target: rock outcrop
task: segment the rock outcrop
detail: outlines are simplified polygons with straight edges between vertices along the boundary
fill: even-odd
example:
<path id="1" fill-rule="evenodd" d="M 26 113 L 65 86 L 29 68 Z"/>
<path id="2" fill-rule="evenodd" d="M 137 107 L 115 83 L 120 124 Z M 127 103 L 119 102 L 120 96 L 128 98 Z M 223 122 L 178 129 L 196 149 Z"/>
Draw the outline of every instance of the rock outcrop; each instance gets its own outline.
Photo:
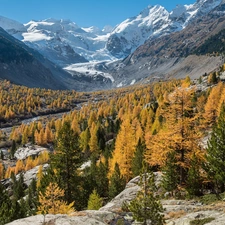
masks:
<path id="1" fill-rule="evenodd" d="M 121 210 L 124 201 L 127 202 L 131 201 L 136 195 L 136 194 L 140 188 L 138 184 L 140 177 L 134 177 L 126 186 L 125 190 L 123 191 L 110 202 L 98 210 L 88 210 L 84 211 L 76 212 L 70 215 L 45 215 L 45 219 L 43 215 L 38 215 L 22 219 L 17 220 L 7 224 L 10 225 L 25 225 L 29 224 L 36 225 L 42 225 L 45 220 L 45 224 L 52 225 L 59 225 L 63 224 L 74 225 L 108 225 L 106 224 L 114 225 L 122 223 L 122 224 L 129 225 L 141 224 L 135 222 L 132 217 L 132 213 L 128 212 L 124 212 Z M 208 221 L 207 224 L 212 225 L 221 225 L 225 224 L 225 215 L 224 210 L 225 202 L 223 201 L 209 205 L 204 205 L 203 203 L 193 200 L 182 200 L 171 199 L 167 200 L 161 200 L 164 209 L 164 213 L 167 225 L 190 225 L 190 222 L 195 220 L 196 222 L 206 220 Z M 155 173 L 155 177 L 156 185 L 160 182 L 162 175 L 161 173 Z"/>
<path id="2" fill-rule="evenodd" d="M 18 148 L 14 155 L 17 160 L 23 160 L 29 157 L 30 156 L 37 156 L 43 152 L 46 151 L 50 151 L 47 148 L 41 147 L 40 146 L 27 144 L 28 145 L 26 145 L 22 147 Z"/>

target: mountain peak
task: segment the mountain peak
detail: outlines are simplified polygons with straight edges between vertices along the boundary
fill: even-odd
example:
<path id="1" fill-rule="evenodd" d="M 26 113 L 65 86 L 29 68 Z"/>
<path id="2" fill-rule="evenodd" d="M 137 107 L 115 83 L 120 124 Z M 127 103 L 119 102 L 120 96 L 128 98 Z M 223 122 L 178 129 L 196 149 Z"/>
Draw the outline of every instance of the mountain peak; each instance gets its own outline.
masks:
<path id="1" fill-rule="evenodd" d="M 5 18 L 7 17 L 0 16 L 0 27 L 1 27 L 5 30 L 11 30 L 24 31 L 26 30 L 23 24 L 11 19 Z"/>
<path id="2" fill-rule="evenodd" d="M 186 8 L 184 5 L 181 5 L 180 4 L 176 5 L 176 8 L 171 11 L 170 14 L 170 18 L 176 18 L 180 17 L 183 13 L 185 13 L 187 9 Z"/>

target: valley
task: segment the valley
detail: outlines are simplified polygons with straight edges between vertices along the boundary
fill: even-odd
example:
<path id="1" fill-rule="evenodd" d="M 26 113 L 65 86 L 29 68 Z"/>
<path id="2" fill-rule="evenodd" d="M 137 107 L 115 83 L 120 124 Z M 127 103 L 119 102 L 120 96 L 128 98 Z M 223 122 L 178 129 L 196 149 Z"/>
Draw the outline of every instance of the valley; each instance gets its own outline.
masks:
<path id="1" fill-rule="evenodd" d="M 2 94 L 6 94 L 5 89 L 12 99 L 15 92 L 18 100 L 14 100 L 14 107 L 17 107 L 15 103 L 29 92 L 31 97 L 35 99 L 36 91 L 43 95 L 39 109 L 43 110 L 60 98 L 62 103 L 66 104 L 65 100 L 67 95 L 67 104 L 76 107 L 65 113 L 58 113 L 44 116 L 40 115 L 24 121 L 19 125 L 7 130 L 8 132 L 1 132 L 1 144 L 8 140 L 11 144 L 2 148 L 0 167 L 2 184 L 6 186 L 13 199 L 21 178 L 24 180 L 21 196 L 26 196 L 34 181 L 40 184 L 30 193 L 33 200 L 31 206 L 29 196 L 23 205 L 30 216 L 34 215 L 39 206 L 35 202 L 39 200 L 37 194 L 45 189 L 45 184 L 53 181 L 56 175 L 51 169 L 57 162 L 55 157 L 61 154 L 61 148 L 64 152 L 60 159 L 65 161 L 66 157 L 72 158 L 73 154 L 79 154 L 79 158 L 74 157 L 77 163 L 70 165 L 77 166 L 73 170 L 81 180 L 75 183 L 83 190 L 77 198 L 75 207 L 78 211 L 87 209 L 88 197 L 92 192 L 94 187 L 100 193 L 99 198 L 105 199 L 100 205 L 107 205 L 102 208 L 103 218 L 114 213 L 114 217 L 127 222 L 127 214 L 115 212 L 113 210 L 123 211 L 123 200 L 113 206 L 111 200 L 125 188 L 125 184 L 138 175 L 142 169 L 142 160 L 146 161 L 150 168 L 157 174 L 167 169 L 169 156 L 165 156 L 173 149 L 179 161 L 180 143 L 186 143 L 184 153 L 187 158 L 182 162 L 192 170 L 192 153 L 196 152 L 200 163 L 198 168 L 200 179 L 196 184 L 196 188 L 192 185 L 194 181 L 188 181 L 190 175 L 185 173 L 185 183 L 180 183 L 178 178 L 172 191 L 169 186 L 160 186 L 159 195 L 170 195 L 169 199 L 180 198 L 173 196 L 173 192 L 186 198 L 190 197 L 199 204 L 203 205 L 199 212 L 205 219 L 209 214 L 204 211 L 210 207 L 199 199 L 202 195 L 206 197 L 209 190 L 213 191 L 213 186 L 209 187 L 203 182 L 209 182 L 213 185 L 214 179 L 208 181 L 206 177 L 207 170 L 202 171 L 201 163 L 204 163 L 207 145 L 200 146 L 201 139 L 208 138 L 216 117 L 210 112 L 216 112 L 217 119 L 223 111 L 217 111 L 223 104 L 225 86 L 220 80 L 224 72 L 221 67 L 221 72 L 216 72 L 216 81 L 212 79 L 213 73 L 208 76 L 202 76 L 200 80 L 191 81 L 189 77 L 183 80 L 173 80 L 129 87 L 106 91 L 87 93 L 82 93 L 71 91 L 62 92 L 42 89 L 32 89 L 11 84 L 10 82 L 4 80 Z M 163 204 L 169 209 L 165 213 L 167 222 L 176 221 L 176 214 L 194 219 L 189 213 L 194 212 L 190 209 L 186 213 L 181 213 L 183 206 L 179 206 L 179 210 L 174 209 L 167 197 L 162 197 Z M 19 217 L 15 215 L 3 214 L 6 221 L 14 220 L 24 216 L 20 210 Z M 88 218 L 97 218 L 101 210 L 94 215 L 85 211 L 79 212 Z M 60 163 L 55 169 L 63 171 L 64 163 Z M 113 182 L 118 182 L 122 185 L 114 189 Z M 185 125 L 183 139 L 179 130 Z M 179 171 L 175 169 L 172 174 L 176 172 L 178 177 L 182 176 Z M 183 120 L 174 121 L 174 118 L 182 116 Z M 114 173 L 119 173 L 118 177 L 114 180 Z M 9 207 L 14 207 L 12 199 Z M 74 141 L 72 145 L 69 144 L 72 139 Z M 80 172 L 80 166 L 85 169 Z M 3 201 L 8 201 L 6 195 Z M 25 113 L 28 105 L 23 109 Z M 117 164 L 120 170 L 115 169 Z M 170 149 L 173 145 L 178 147 Z M 194 203 L 184 202 L 188 205 Z M 10 110 L 14 109 L 10 104 Z M 17 181 L 13 180 L 15 175 Z M 191 138 L 191 145 L 188 144 Z"/>
<path id="2" fill-rule="evenodd" d="M 23 24 L 0 15 L 0 225 L 49 224 L 90 224 L 131 225 L 140 224 L 169 225 L 224 224 L 225 170 L 225 57 L 225 0 L 199 0 L 192 4 L 186 5 L 178 5 L 171 11 L 160 5 L 148 6 L 137 15 L 126 19 L 114 27 L 106 26 L 102 29 L 94 26 L 88 27 L 81 27 L 69 19 L 55 19 L 51 18 L 37 21 L 33 20 Z"/>
<path id="3" fill-rule="evenodd" d="M 20 77 L 18 65 L 2 65 L 3 68 L 10 68 L 1 71 L 1 78 L 8 79 L 18 84 L 34 87 L 34 84 L 44 88 L 63 89 L 74 89 L 78 91 L 94 91 L 126 86 L 159 76 L 162 79 L 170 77 L 183 78 L 189 76 L 194 79 L 205 73 L 210 73 L 223 64 L 223 59 L 210 57 L 211 52 L 206 52 L 202 55 L 198 53 L 197 55 L 206 59 L 196 59 L 199 61 L 188 62 L 190 57 L 195 58 L 196 54 L 195 50 L 201 47 L 212 36 L 223 30 L 224 24 L 224 16 L 223 12 L 224 4 L 222 0 L 206 1 L 202 0 L 190 5 L 179 5 L 170 12 L 160 5 L 147 7 L 138 15 L 123 21 L 114 28 L 108 26 L 101 29 L 93 26 L 88 28 L 80 27 L 74 22 L 70 20 L 59 20 L 51 18 L 41 21 L 31 21 L 25 24 L 2 17 L 0 19 L 0 26 L 7 31 L 9 35 L 13 36 L 15 41 L 26 44 L 26 49 L 39 63 L 43 65 L 43 72 L 31 69 L 29 64 L 22 65 L 27 67 L 30 75 L 25 79 L 19 79 L 15 77 Z M 194 62 L 193 67 L 188 68 L 189 64 Z M 206 67 L 201 65 L 209 65 Z"/>

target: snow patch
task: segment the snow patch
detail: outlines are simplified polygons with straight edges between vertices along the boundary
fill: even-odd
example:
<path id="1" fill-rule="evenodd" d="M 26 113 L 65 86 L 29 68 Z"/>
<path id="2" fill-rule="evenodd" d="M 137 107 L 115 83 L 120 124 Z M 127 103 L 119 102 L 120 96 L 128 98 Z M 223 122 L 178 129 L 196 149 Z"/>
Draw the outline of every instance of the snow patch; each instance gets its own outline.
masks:
<path id="1" fill-rule="evenodd" d="M 97 76 L 101 76 L 103 77 L 111 80 L 111 82 L 113 82 L 115 81 L 113 77 L 109 74 L 98 70 L 95 68 L 98 63 L 99 65 L 99 62 L 91 62 L 89 63 L 79 63 L 70 65 L 64 68 L 66 70 L 69 72 L 72 71 L 78 72 L 86 76 L 93 76 L 91 77 Z"/>
<path id="2" fill-rule="evenodd" d="M 130 84 L 131 85 L 135 84 L 136 80 L 135 79 L 133 80 L 132 81 Z"/>
<path id="3" fill-rule="evenodd" d="M 22 40 L 25 42 L 37 42 L 45 40 L 49 40 L 53 39 L 45 34 L 37 32 L 33 32 L 35 33 L 23 33 L 22 35 L 24 39 Z"/>

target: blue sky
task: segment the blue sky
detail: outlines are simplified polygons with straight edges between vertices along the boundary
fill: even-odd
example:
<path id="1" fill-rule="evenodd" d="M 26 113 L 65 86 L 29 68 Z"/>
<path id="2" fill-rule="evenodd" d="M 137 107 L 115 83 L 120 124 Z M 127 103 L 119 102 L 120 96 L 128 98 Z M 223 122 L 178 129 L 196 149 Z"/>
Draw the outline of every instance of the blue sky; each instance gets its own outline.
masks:
<path id="1" fill-rule="evenodd" d="M 41 20 L 49 18 L 62 19 L 69 19 L 76 23 L 81 27 L 96 26 L 102 28 L 106 25 L 114 26 L 126 19 L 130 17 L 138 15 L 141 11 L 149 5 L 154 5 L 159 4 L 165 7 L 170 11 L 178 4 L 191 4 L 195 2 L 195 0 L 0 0 L 0 15 L 16 20 L 22 23 L 26 23 L 32 20 Z"/>

